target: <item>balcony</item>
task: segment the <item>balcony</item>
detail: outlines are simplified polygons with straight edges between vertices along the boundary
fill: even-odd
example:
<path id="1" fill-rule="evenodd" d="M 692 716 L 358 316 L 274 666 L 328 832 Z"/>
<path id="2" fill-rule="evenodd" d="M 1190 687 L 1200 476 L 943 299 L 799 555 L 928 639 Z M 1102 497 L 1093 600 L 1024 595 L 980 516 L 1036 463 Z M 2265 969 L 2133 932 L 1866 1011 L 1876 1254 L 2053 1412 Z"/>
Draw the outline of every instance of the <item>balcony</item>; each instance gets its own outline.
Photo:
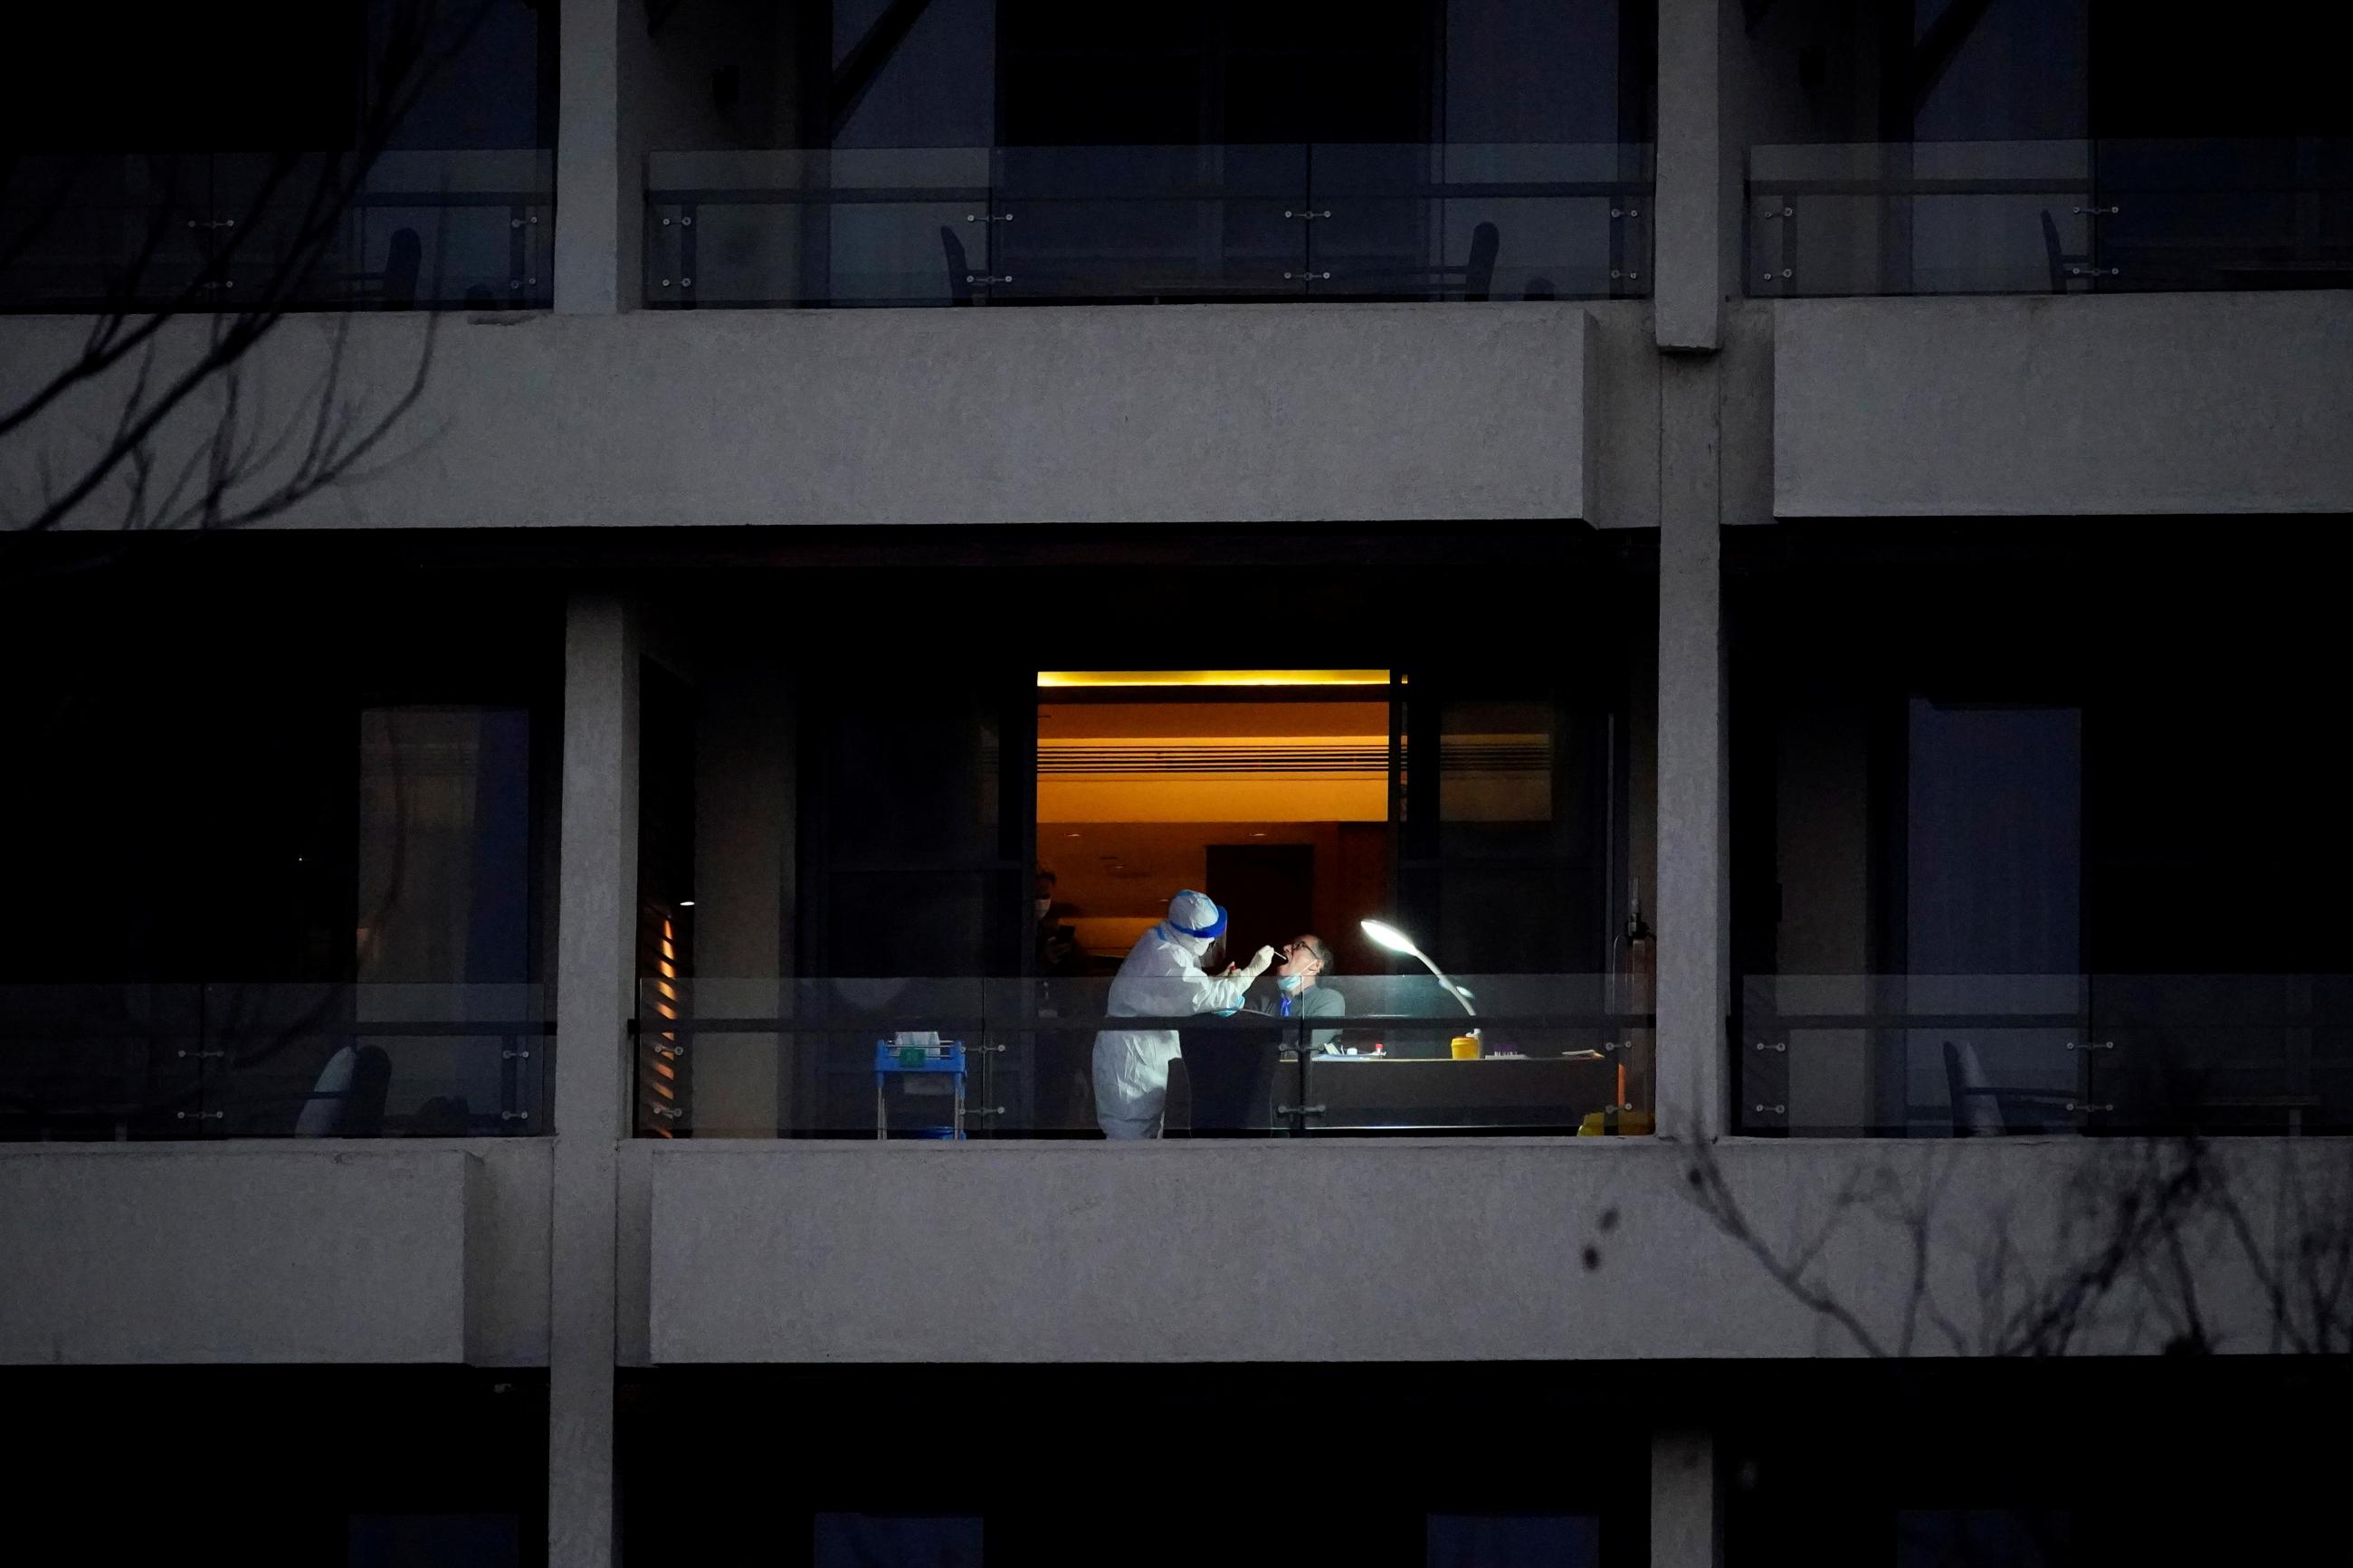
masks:
<path id="1" fill-rule="evenodd" d="M 2353 447 L 2342 440 L 2338 413 L 2353 390 L 2353 291 L 2081 296 L 2056 309 L 2048 296 L 1788 300 L 1774 306 L 1774 513 L 1779 517 L 2123 516 L 2336 513 L 2353 506 Z"/>
<path id="2" fill-rule="evenodd" d="M 2353 287 L 2353 139 L 2220 139 L 1936 142 L 1761 146 L 1750 149 L 1746 218 L 1746 291 L 1758 298 L 1954 294 L 2052 294 L 2332 289 Z"/>
<path id="3" fill-rule="evenodd" d="M 516 984 L 216 984 L 0 985 L 0 1141 L 124 1141 L 240 1138 L 499 1137 L 547 1132 L 554 1026 L 540 987 Z"/>
<path id="4" fill-rule="evenodd" d="M 544 150 L 385 152 L 363 170 L 350 165 L 351 153 L 233 153 L 23 158 L 13 162 L 0 181 L 0 311 L 81 312 L 122 310 L 271 308 L 316 310 L 545 308 L 553 301 L 554 155 Z"/>
<path id="5" fill-rule="evenodd" d="M 1097 1030 L 1178 1030 L 1184 1052 L 1170 1067 L 1165 1129 L 1169 1136 L 1268 1138 L 1337 1135 L 1609 1134 L 1649 1131 L 1654 1020 L 1646 981 L 1598 975 L 1454 976 L 1461 1002 L 1432 976 L 1345 975 L 1330 982 L 1345 1013 L 1277 1016 L 1274 988 L 1234 1014 L 1148 1019 L 1112 1009 L 1109 981 L 1091 979 L 645 980 L 636 1025 L 638 1133 L 651 1138 L 1060 1139 L 1095 1136 L 1092 1060 Z"/>
<path id="6" fill-rule="evenodd" d="M 2340 1133 L 2353 1127 L 2353 979 L 2341 975 L 1793 975 L 1751 976 L 1743 988 L 1736 1044 L 1736 1129 L 1743 1133 L 1954 1137 L 2031 1134 Z"/>
<path id="7" fill-rule="evenodd" d="M 544 1356 L 544 1274 L 530 1279 L 530 1227 L 544 1232 L 544 1169 L 528 1159 L 491 1161 L 449 1145 L 220 1149 L 89 1146 L 0 1149 L 0 1205 L 12 1223 L 0 1227 L 0 1365 L 526 1363 Z"/>
<path id="8" fill-rule="evenodd" d="M 651 153 L 648 158 L 644 300 L 656 308 L 1346 300 L 1409 301 L 1641 298 L 1650 292 L 1649 148 L 1617 144 L 1285 144 L 1049 146 Z"/>

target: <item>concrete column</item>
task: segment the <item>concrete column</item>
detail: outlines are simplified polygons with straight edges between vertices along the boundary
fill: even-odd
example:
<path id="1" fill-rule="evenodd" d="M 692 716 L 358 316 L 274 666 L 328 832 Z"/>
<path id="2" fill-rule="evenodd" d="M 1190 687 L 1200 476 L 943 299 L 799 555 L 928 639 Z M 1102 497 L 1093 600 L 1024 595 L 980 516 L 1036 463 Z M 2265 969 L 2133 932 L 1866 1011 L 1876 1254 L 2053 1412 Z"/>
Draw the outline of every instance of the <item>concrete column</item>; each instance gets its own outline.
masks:
<path id="1" fill-rule="evenodd" d="M 644 8 L 636 0 L 561 0 L 554 305 L 559 312 L 603 314 L 628 309 L 637 302 L 642 238 L 642 154 L 632 129 L 635 118 L 626 99 L 627 68 L 644 50 Z"/>
<path id="2" fill-rule="evenodd" d="M 1722 1501 L 1717 1479 L 1713 1436 L 1705 1431 L 1654 1434 L 1651 1444 L 1651 1563 L 1653 1568 L 1715 1568 L 1722 1561 Z"/>
<path id="3" fill-rule="evenodd" d="M 746 639 L 720 641 L 721 656 L 702 672 L 696 717 L 694 973 L 727 983 L 726 998 L 703 1010 L 757 1015 L 790 1008 L 786 997 L 740 984 L 786 973 L 783 896 L 793 850 L 790 713 L 786 672 L 777 645 Z M 696 1137 L 774 1137 L 778 1121 L 781 1039 L 773 1036 L 703 1039 L 694 1059 L 692 1087 L 693 1128 Z"/>
<path id="4" fill-rule="evenodd" d="M 1719 0 L 1658 0 L 1659 48 L 1654 210 L 1654 327 L 1658 346 L 1672 351 L 1713 351 L 1720 345 L 1723 284 L 1719 239 L 1723 220 L 1718 82 Z"/>
<path id="5" fill-rule="evenodd" d="M 1728 1131 L 1725 1106 L 1729 952 L 1724 674 L 1722 660 L 1719 434 L 1721 365 L 1714 358 L 1667 356 L 1661 363 L 1661 512 L 1658 689 L 1656 1105 L 1660 1131 L 1676 1137 L 1710 1137 Z"/>
<path id="6" fill-rule="evenodd" d="M 636 952 L 638 778 L 638 649 L 634 614 L 616 597 L 584 594 L 569 605 L 566 626 L 550 1306 L 549 1562 L 552 1568 L 605 1568 L 616 1560 L 615 1412 L 617 1218 L 617 1142 L 627 1135 L 629 1079 L 626 1020 L 632 1015 Z"/>

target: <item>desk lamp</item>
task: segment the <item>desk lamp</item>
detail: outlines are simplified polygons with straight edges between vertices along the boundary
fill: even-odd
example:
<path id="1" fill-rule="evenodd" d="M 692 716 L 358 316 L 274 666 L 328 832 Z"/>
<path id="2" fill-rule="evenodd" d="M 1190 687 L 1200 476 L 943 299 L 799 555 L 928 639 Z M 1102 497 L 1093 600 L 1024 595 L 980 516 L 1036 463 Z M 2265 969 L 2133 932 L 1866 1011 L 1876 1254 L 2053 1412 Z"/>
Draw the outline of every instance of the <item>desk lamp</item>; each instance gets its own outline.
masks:
<path id="1" fill-rule="evenodd" d="M 1388 951 L 1411 956 L 1425 965 L 1446 992 L 1456 999 L 1468 1016 L 1477 1016 L 1467 991 L 1455 984 L 1407 936 L 1396 928 L 1377 920 L 1366 919 L 1360 921 L 1360 928 L 1369 939 Z"/>

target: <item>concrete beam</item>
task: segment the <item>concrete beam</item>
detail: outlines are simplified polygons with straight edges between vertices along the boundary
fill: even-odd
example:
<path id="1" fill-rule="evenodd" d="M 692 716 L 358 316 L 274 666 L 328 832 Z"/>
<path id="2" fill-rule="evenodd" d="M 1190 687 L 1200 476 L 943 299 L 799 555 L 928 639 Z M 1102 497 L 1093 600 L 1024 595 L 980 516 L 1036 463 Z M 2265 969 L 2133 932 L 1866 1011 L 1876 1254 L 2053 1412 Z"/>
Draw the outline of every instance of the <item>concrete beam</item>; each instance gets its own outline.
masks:
<path id="1" fill-rule="evenodd" d="M 1792 1358 L 1862 1355 L 1862 1342 L 1781 1286 L 1694 1200 L 1691 1146 L 1648 1138 L 1098 1142 L 663 1142 L 650 1144 L 651 1361 L 657 1365 L 769 1363 L 1317 1363 Z M 2114 1230 L 2094 1216 L 2095 1194 L 2134 1189 L 2168 1153 L 2122 1140 L 1725 1140 L 1712 1145 L 1715 1168 L 1763 1244 L 1783 1258 L 1809 1258 L 1806 1277 L 1888 1353 L 1987 1354 L 2010 1342 L 2023 1300 L 2093 1263 Z M 2185 1276 L 2148 1268 L 2083 1310 L 2069 1348 L 2080 1354 L 2155 1354 L 2178 1330 L 2184 1277 L 2217 1349 L 2261 1355 L 2274 1347 L 2274 1316 L 2234 1233 L 2210 1215 L 2181 1229 Z M 2344 1150 L 2310 1138 L 2214 1150 L 2209 1173 L 2265 1226 L 2344 1182 Z M 921 1305 L 945 1301 L 954 1309 L 934 1333 Z M 1921 1253 L 1909 1215 L 1918 1202 L 1930 1210 Z M 1669 1431 L 1691 1422 L 1652 1411 Z"/>
<path id="2" fill-rule="evenodd" d="M 2345 411 L 2353 406 L 2353 290 L 2248 294 L 1789 300 L 1774 304 L 1774 510 L 1782 517 L 2031 516 L 2346 512 L 2353 510 L 2353 448 Z"/>
<path id="3" fill-rule="evenodd" d="M 368 416 L 388 412 L 430 352 L 424 389 L 364 481 L 331 488 L 269 526 L 463 528 L 1577 520 L 1591 513 L 1598 409 L 1592 314 L 1577 303 L 1502 302 L 1483 305 L 1286 305 L 1029 310 L 634 312 L 617 316 L 294 318 L 250 359 L 240 406 L 257 431 L 308 426 L 321 379 L 338 363 L 338 395 Z M 37 493 L 41 465 L 69 472 L 111 428 L 111 388 L 100 387 L 23 442 L 0 443 L 0 492 Z M 0 317 L 0 405 L 78 352 L 87 320 Z M 171 472 L 216 434 L 216 421 L 190 414 L 158 437 L 157 470 Z M 162 345 L 167 368 L 202 351 L 203 324 L 193 321 Z M 121 521 L 120 498 L 108 493 L 85 509 L 81 527 Z"/>
<path id="4" fill-rule="evenodd" d="M 481 1162 L 459 1149 L 307 1146 L 123 1147 L 35 1145 L 0 1152 L 0 1364 L 455 1363 L 474 1360 L 496 1264 L 484 1256 L 490 1196 Z"/>

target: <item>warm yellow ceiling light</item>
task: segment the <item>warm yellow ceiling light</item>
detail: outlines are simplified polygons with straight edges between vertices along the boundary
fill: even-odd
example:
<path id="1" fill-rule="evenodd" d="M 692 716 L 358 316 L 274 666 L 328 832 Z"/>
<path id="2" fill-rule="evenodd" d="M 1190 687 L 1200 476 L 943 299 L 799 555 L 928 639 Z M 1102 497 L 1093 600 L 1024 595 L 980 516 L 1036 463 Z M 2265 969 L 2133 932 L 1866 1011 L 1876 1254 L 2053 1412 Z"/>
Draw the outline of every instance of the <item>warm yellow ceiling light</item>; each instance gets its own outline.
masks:
<path id="1" fill-rule="evenodd" d="M 1218 688 L 1338 686 L 1345 687 L 1388 686 L 1391 673 L 1386 670 L 1351 669 L 1241 669 L 1218 670 L 1043 671 L 1037 676 L 1039 688 Z"/>

